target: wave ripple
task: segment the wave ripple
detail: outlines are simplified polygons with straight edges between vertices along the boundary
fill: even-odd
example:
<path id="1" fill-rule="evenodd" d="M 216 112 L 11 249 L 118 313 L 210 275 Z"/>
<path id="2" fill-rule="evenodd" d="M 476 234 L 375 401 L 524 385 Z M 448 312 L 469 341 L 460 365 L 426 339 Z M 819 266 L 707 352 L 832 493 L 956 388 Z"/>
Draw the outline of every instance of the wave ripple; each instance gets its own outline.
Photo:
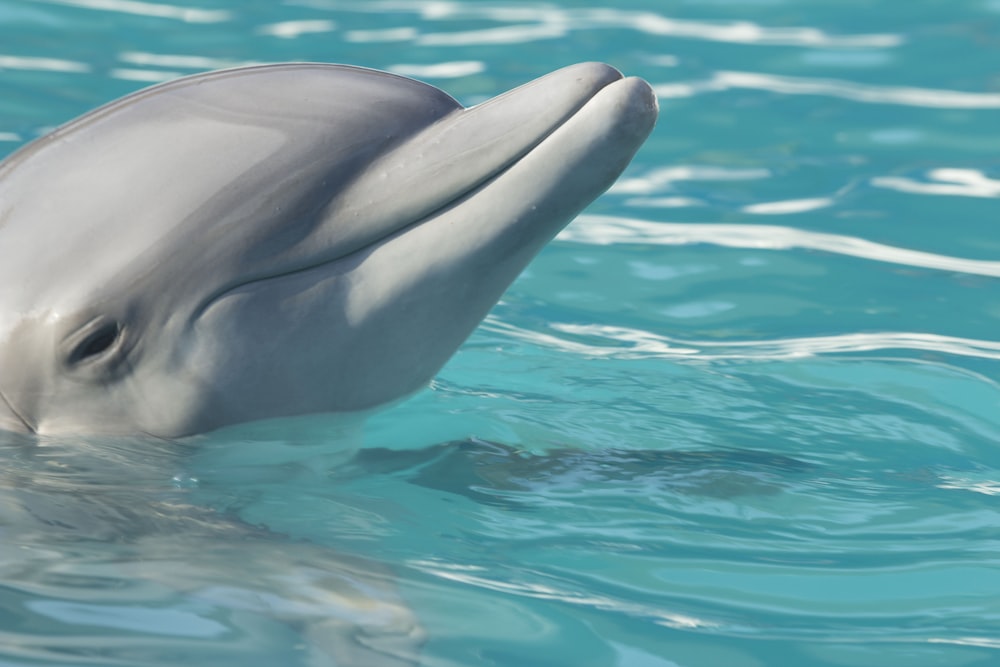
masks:
<path id="1" fill-rule="evenodd" d="M 556 237 L 563 241 L 596 245 L 627 244 L 682 245 L 709 244 L 727 247 L 771 250 L 806 249 L 907 266 L 993 277 L 1000 277 L 1000 261 L 968 259 L 891 246 L 849 236 L 809 231 L 773 225 L 694 223 L 660 223 L 631 218 L 587 215 L 580 218 Z"/>

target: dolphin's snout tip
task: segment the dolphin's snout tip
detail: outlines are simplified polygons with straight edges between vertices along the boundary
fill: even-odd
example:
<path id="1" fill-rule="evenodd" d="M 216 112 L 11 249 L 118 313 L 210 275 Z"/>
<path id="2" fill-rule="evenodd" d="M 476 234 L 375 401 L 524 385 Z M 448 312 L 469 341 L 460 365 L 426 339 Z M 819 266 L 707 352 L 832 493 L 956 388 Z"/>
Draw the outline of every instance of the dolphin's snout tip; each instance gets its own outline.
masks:
<path id="1" fill-rule="evenodd" d="M 659 114 L 659 106 L 658 99 L 654 90 L 650 84 L 644 79 L 637 77 L 627 77 L 618 85 L 629 86 L 630 88 L 629 95 L 634 105 L 638 108 L 654 115 Z"/>
<path id="2" fill-rule="evenodd" d="M 614 134 L 624 143 L 634 145 L 635 149 L 644 141 L 655 125 L 659 114 L 659 105 L 655 92 L 648 82 L 638 77 L 627 77 L 619 80 L 601 90 L 587 106 L 601 115 L 610 126 L 615 128 Z"/>

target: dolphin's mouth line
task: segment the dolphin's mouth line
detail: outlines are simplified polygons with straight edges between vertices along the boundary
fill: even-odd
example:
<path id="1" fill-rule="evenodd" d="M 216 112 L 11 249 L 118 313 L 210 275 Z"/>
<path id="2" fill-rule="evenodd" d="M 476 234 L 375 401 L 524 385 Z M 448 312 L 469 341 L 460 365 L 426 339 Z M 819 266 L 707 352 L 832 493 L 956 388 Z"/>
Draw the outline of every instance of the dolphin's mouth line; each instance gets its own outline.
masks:
<path id="1" fill-rule="evenodd" d="M 24 427 L 27 433 L 36 434 L 37 430 L 13 405 L 7 398 L 3 391 L 0 389 L 0 401 L 6 406 L 9 411 Z"/>
<path id="2" fill-rule="evenodd" d="M 405 232 L 428 222 L 439 216 L 444 212 L 474 196 L 510 170 L 532 153 L 551 136 L 565 125 L 590 103 L 599 91 L 623 79 L 619 78 L 594 91 L 585 99 L 573 107 L 555 124 L 542 133 L 522 151 L 505 161 L 476 181 L 470 186 L 414 220 L 392 227 L 389 231 L 330 257 L 321 257 L 316 261 L 294 266 L 285 270 L 259 274 L 227 285 L 211 294 L 201 302 L 193 312 L 191 322 L 195 321 L 215 303 L 233 292 L 250 285 L 283 278 L 323 268 L 365 253 Z"/>
<path id="3" fill-rule="evenodd" d="M 296 266 L 283 271 L 261 274 L 230 284 L 208 296 L 193 312 L 192 321 L 197 319 L 215 303 L 241 288 L 260 283 L 305 273 L 349 260 L 353 257 L 359 256 L 405 232 L 428 222 L 450 208 L 475 195 L 514 166 L 520 159 L 527 155 L 544 140 L 544 136 L 526 152 L 515 160 L 506 164 L 497 171 L 491 174 L 471 188 L 465 191 L 428 213 L 415 220 L 394 228 L 387 233 L 341 253 L 309 263 Z"/>

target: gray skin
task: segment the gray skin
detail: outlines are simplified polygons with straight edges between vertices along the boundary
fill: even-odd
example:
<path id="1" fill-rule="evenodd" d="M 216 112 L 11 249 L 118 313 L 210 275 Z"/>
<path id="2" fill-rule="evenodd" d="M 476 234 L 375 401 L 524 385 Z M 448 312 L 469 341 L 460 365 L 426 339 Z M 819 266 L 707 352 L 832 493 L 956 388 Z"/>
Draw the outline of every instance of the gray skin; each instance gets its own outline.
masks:
<path id="1" fill-rule="evenodd" d="M 468 110 L 430 85 L 373 70 L 325 64 L 283 64 L 203 74 L 163 84 L 120 99 L 63 126 L 0 163 L 0 429 L 41 434 L 145 434 L 171 439 L 257 419 L 322 412 L 359 412 L 405 396 L 427 383 L 478 324 L 521 270 L 555 234 L 617 178 L 652 129 L 658 109 L 649 85 L 597 63 L 567 67 Z"/>

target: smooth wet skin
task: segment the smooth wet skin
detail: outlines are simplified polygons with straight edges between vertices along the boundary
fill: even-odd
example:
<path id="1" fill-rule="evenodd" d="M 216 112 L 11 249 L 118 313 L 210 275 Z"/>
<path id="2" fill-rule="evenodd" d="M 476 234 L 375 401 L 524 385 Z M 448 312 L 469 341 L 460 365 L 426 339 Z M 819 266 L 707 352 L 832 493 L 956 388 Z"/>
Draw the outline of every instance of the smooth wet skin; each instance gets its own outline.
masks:
<path id="1" fill-rule="evenodd" d="M 67 124 L 0 164 L 0 428 L 44 434 L 123 433 L 178 437 L 250 420 L 298 414 L 365 410 L 407 395 L 431 379 L 540 248 L 617 178 L 654 125 L 658 107 L 648 84 L 591 62 L 566 68 L 468 110 L 435 87 L 382 72 L 336 65 L 292 64 L 227 70 L 174 81 L 123 98 Z"/>

